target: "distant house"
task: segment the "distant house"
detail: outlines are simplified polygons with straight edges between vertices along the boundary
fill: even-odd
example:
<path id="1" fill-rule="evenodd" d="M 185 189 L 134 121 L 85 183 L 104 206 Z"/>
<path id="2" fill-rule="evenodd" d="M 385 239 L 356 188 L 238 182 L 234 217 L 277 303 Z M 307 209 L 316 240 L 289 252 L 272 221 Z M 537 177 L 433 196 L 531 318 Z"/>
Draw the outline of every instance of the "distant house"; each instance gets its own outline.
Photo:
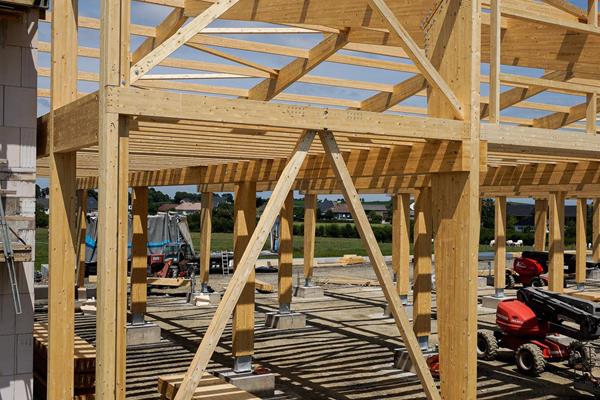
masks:
<path id="1" fill-rule="evenodd" d="M 184 200 L 182 200 L 180 204 L 175 207 L 174 211 L 175 211 L 181 214 L 186 215 L 195 213 L 200 212 L 202 208 L 200 202 L 192 202 Z"/>
<path id="2" fill-rule="evenodd" d="M 157 211 L 160 212 L 165 212 L 174 211 L 178 204 L 170 203 L 167 203 L 160 205 Z"/>
<path id="3" fill-rule="evenodd" d="M 507 217 L 515 217 L 515 232 L 525 232 L 534 229 L 535 221 L 535 208 L 534 204 L 510 202 L 507 203 Z M 572 205 L 565 205 L 565 219 L 572 219 L 576 217 L 576 206 Z"/>
<path id="4" fill-rule="evenodd" d="M 352 216 L 347 204 L 343 203 L 344 204 L 335 204 L 331 209 L 335 219 L 341 221 L 352 221 Z M 367 214 L 374 213 L 381 216 L 382 222 L 384 222 L 388 219 L 389 215 L 386 205 L 382 204 L 371 204 L 367 203 L 362 205 Z"/>
<path id="5" fill-rule="evenodd" d="M 46 215 L 49 215 L 49 197 L 40 197 L 36 199 L 36 207 L 41 208 Z M 98 208 L 98 202 L 94 197 L 88 196 L 86 212 L 97 212 Z"/>
<path id="6" fill-rule="evenodd" d="M 333 201 L 325 199 L 325 200 L 318 202 L 317 205 L 318 208 L 321 213 L 324 214 L 329 210 L 330 210 L 334 207 L 335 203 Z"/>

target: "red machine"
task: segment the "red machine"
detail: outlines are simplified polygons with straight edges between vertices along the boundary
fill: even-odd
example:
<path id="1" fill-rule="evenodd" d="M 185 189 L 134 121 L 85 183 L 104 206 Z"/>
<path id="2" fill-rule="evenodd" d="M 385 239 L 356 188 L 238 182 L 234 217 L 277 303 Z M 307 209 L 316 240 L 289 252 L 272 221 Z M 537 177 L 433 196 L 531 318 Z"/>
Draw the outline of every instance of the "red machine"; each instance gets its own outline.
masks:
<path id="1" fill-rule="evenodd" d="M 560 361 L 569 360 L 572 364 L 583 357 L 583 345 L 580 341 L 596 340 L 600 335 L 600 312 L 594 303 L 571 296 L 548 292 L 533 288 L 519 289 L 517 300 L 507 300 L 499 303 L 496 315 L 496 321 L 499 331 L 482 330 L 478 332 L 477 349 L 478 357 L 487 360 L 494 360 L 500 348 L 507 348 L 515 351 L 515 358 L 518 369 L 527 374 L 535 376 L 544 371 L 547 361 Z"/>
<path id="2" fill-rule="evenodd" d="M 514 258 L 513 269 L 506 271 L 506 288 L 513 288 L 516 283 L 521 283 L 524 287 L 529 286 L 540 287 L 547 286 L 548 283 L 543 266 L 539 261 L 531 258 L 521 257 Z"/>

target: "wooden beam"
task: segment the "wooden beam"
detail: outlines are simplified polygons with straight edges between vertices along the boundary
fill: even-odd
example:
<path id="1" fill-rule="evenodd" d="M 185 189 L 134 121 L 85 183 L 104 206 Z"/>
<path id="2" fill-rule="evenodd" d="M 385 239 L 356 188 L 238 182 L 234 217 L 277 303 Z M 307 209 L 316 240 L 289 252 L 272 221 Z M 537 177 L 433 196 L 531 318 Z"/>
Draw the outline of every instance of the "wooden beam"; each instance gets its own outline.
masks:
<path id="1" fill-rule="evenodd" d="M 240 1 L 238 0 L 218 0 L 205 11 L 196 17 L 186 25 L 181 27 L 174 33 L 157 46 L 149 53 L 144 56 L 131 67 L 130 80 L 130 84 L 134 83 L 167 57 L 215 20 Z"/>
<path id="2" fill-rule="evenodd" d="M 419 75 L 415 75 L 394 86 L 392 92 L 381 92 L 376 94 L 361 102 L 360 109 L 365 111 L 380 112 L 384 111 L 393 107 L 397 104 L 418 93 L 425 89 L 427 82 L 423 76 Z"/>
<path id="3" fill-rule="evenodd" d="M 155 35 L 151 37 L 147 37 L 141 45 L 133 52 L 131 60 L 134 64 L 138 62 L 160 45 L 166 40 L 177 32 L 186 21 L 188 17 L 184 16 L 184 10 L 179 8 L 178 8 L 172 10 L 158 26 L 157 26 Z"/>
<path id="4" fill-rule="evenodd" d="M 598 93 L 593 93 L 591 94 L 587 94 L 586 99 L 586 132 L 593 135 L 597 134 L 597 124 L 598 102 Z"/>
<path id="5" fill-rule="evenodd" d="M 491 0 L 491 13 L 490 36 L 490 59 L 489 96 L 489 122 L 493 124 L 499 124 L 500 120 L 500 101 L 501 85 L 500 81 L 501 63 L 501 0 Z"/>
<path id="6" fill-rule="evenodd" d="M 565 196 L 563 192 L 552 192 L 549 196 L 549 219 L 550 223 L 549 244 L 548 277 L 548 288 L 552 291 L 562 293 L 564 288 L 564 215 L 565 203 L 564 205 Z"/>
<path id="7" fill-rule="evenodd" d="M 48 339 L 47 378 L 46 395 L 49 400 L 60 400 L 73 397 L 74 393 L 74 301 L 75 275 L 73 270 L 76 262 L 77 238 L 75 215 L 76 211 L 76 156 L 75 152 L 63 153 L 56 153 L 54 143 L 60 131 L 55 124 L 55 110 L 69 103 L 77 98 L 77 82 L 76 78 L 77 64 L 77 24 L 78 2 L 74 0 L 59 0 L 53 3 L 52 45 L 51 64 L 52 72 L 51 85 L 50 144 L 49 175 L 50 205 L 49 225 L 52 232 L 49 238 L 49 274 Z"/>
<path id="8" fill-rule="evenodd" d="M 147 299 L 147 258 L 148 252 L 147 248 L 148 238 L 148 187 L 133 187 L 132 194 L 132 249 L 131 272 L 131 305 L 132 323 L 138 323 L 143 322 L 146 311 Z"/>
<path id="9" fill-rule="evenodd" d="M 598 27 L 599 23 L 598 18 L 598 0 L 588 0 L 587 14 L 587 18 L 588 24 L 589 24 L 595 27 Z"/>
<path id="10" fill-rule="evenodd" d="M 546 251 L 546 244 L 548 213 L 548 199 L 535 198 L 535 230 L 534 251 Z"/>
<path id="11" fill-rule="evenodd" d="M 586 21 L 588 18 L 586 11 L 566 0 L 543 0 L 544 2 L 553 6 L 560 10 L 564 11 L 578 18 L 583 21 Z M 597 16 L 596 19 L 597 21 Z"/>
<path id="12" fill-rule="evenodd" d="M 211 248 L 212 226 L 213 194 L 212 192 L 203 192 L 201 196 L 201 227 L 199 247 L 200 279 L 203 291 L 207 285 L 208 287 L 210 267 Z"/>
<path id="13" fill-rule="evenodd" d="M 422 188 L 416 192 L 414 207 L 414 261 L 413 278 L 414 282 L 413 287 L 413 329 L 423 349 L 428 347 L 428 339 L 431 334 L 432 280 L 432 225 L 431 188 Z"/>
<path id="14" fill-rule="evenodd" d="M 293 191 L 290 191 L 286 199 L 280 214 L 280 227 L 278 265 L 279 269 L 278 274 L 278 289 L 279 311 L 283 313 L 288 313 L 291 311 L 292 293 L 292 288 L 293 240 L 293 209 L 294 205 L 293 198 Z"/>
<path id="15" fill-rule="evenodd" d="M 232 355 L 237 359 L 241 357 L 250 357 L 254 354 L 255 296 L 255 273 L 253 268 L 246 281 L 245 285 L 233 312 L 232 327 Z M 236 187 L 234 203 L 234 269 L 241 268 L 241 260 L 249 246 L 256 224 L 256 182 L 241 182 Z"/>
<path id="16" fill-rule="evenodd" d="M 437 316 L 440 351 L 440 373 L 442 398 L 450 400 L 475 400 L 477 395 L 477 357 L 476 352 L 477 330 L 477 284 L 479 233 L 480 229 L 479 198 L 480 129 L 479 108 L 480 52 L 473 50 L 481 47 L 481 18 L 480 1 L 462 1 L 458 2 L 440 2 L 425 27 L 427 49 L 433 65 L 438 66 L 440 74 L 450 85 L 462 105 L 466 125 L 463 134 L 463 145 L 469 157 L 465 160 L 467 172 L 432 174 L 431 181 L 433 206 L 435 262 L 442 267 L 436 269 Z M 429 114 L 433 116 L 451 118 L 455 113 L 439 90 L 429 88 L 428 103 Z"/>
<path id="17" fill-rule="evenodd" d="M 578 288 L 583 288 L 586 282 L 587 251 L 586 223 L 587 221 L 587 198 L 577 198 L 576 215 L 576 281 Z"/>
<path id="18" fill-rule="evenodd" d="M 327 131 L 320 131 L 319 136 L 328 158 L 336 172 L 336 176 L 342 187 L 342 192 L 350 210 L 363 244 L 366 249 L 391 311 L 401 335 L 402 340 L 408 351 L 415 367 L 416 372 L 423 386 L 427 399 L 440 399 L 440 395 L 422 354 L 416 337 L 410 328 L 409 320 L 399 298 L 396 294 L 393 281 L 361 202 L 332 133 Z"/>
<path id="19" fill-rule="evenodd" d="M 401 46 L 415 64 L 430 85 L 440 91 L 445 97 L 452 109 L 455 117 L 460 120 L 464 120 L 464 112 L 461 105 L 456 96 L 443 78 L 414 41 L 407 30 L 403 26 L 386 3 L 385 0 L 369 0 L 369 4 L 373 10 L 379 13 L 383 18 L 391 33 L 396 35 L 400 41 Z"/>
<path id="20" fill-rule="evenodd" d="M 282 68 L 276 76 L 269 79 L 264 80 L 249 90 L 248 99 L 266 101 L 270 100 L 290 86 L 301 77 L 305 75 L 343 47 L 348 41 L 348 33 L 344 31 L 337 34 L 332 34 L 327 37 L 308 52 L 308 58 L 298 58 Z"/>
<path id="21" fill-rule="evenodd" d="M 593 208 L 592 225 L 593 225 L 592 232 L 593 230 L 592 243 L 592 260 L 595 262 L 600 262 L 600 198 L 594 198 Z"/>
<path id="22" fill-rule="evenodd" d="M 497 295 L 503 293 L 505 286 L 506 260 L 506 197 L 502 196 L 495 199 L 495 246 L 494 273 L 494 282 Z"/>
<path id="23" fill-rule="evenodd" d="M 290 158 L 289 163 L 273 191 L 271 196 L 255 230 L 233 276 L 230 281 L 223 297 L 207 330 L 204 335 L 192 362 L 187 371 L 174 400 L 189 400 L 196 389 L 222 334 L 229 318 L 245 287 L 247 281 L 253 270 L 261 250 L 270 232 L 271 228 L 287 197 L 297 174 L 309 150 L 315 135 L 314 131 L 310 131 L 301 137 Z"/>
<path id="24" fill-rule="evenodd" d="M 304 199 L 304 232 L 303 241 L 304 245 L 303 247 L 304 271 L 305 285 L 310 285 L 313 274 L 314 266 L 315 262 L 314 258 L 315 250 L 315 241 L 317 217 L 317 195 L 312 193 L 306 193 Z"/>
<path id="25" fill-rule="evenodd" d="M 392 261 L 393 269 L 396 275 L 396 290 L 404 305 L 407 303 L 410 281 L 409 271 L 410 267 L 410 211 L 410 194 L 406 193 L 400 193 L 393 196 L 392 233 Z"/>

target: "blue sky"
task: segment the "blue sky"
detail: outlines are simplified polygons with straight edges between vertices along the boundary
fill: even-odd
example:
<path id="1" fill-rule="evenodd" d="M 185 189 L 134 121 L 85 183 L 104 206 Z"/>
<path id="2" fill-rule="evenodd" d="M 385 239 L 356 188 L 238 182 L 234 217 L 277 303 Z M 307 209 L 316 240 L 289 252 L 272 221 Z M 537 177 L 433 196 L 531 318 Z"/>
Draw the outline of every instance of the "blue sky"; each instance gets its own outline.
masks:
<path id="1" fill-rule="evenodd" d="M 413 74 L 325 62 L 316 68 L 311 74 L 332 77 L 389 84 L 396 84 L 408 78 Z M 376 93 L 372 91 L 322 86 L 295 82 L 286 92 L 291 93 L 362 101 Z M 319 34 L 306 34 L 302 35 L 222 35 L 228 37 L 297 47 L 306 49 L 314 46 L 324 37 Z M 132 23 L 137 24 L 155 26 L 159 24 L 170 11 L 170 8 L 149 4 L 134 2 L 132 4 Z M 280 68 L 293 60 L 290 57 L 219 48 L 219 50 L 248 59 L 273 68 Z M 580 96 L 575 96 L 550 93 L 543 93 L 530 99 L 529 101 L 572 106 L 586 100 Z M 174 57 L 234 65 L 238 64 L 184 46 L 173 54 Z M 257 78 L 246 78 L 242 79 L 225 79 L 205 81 L 186 81 L 232 87 L 250 88 L 261 80 Z M 99 39 L 99 31 L 81 28 L 79 32 L 79 46 L 98 47 Z M 503 111 L 502 115 L 516 117 L 535 118 L 548 114 L 546 112 L 512 107 Z M 99 18 L 99 0 L 80 1 L 80 15 Z M 237 21 L 216 21 L 210 27 L 242 27 L 273 26 L 268 24 Z M 544 74 L 542 70 L 503 66 L 501 71 L 538 77 Z M 80 71 L 98 72 L 98 60 L 80 57 L 78 61 Z M 388 60 L 398 62 L 408 62 L 402 59 L 341 50 L 341 53 L 376 59 Z M 39 40 L 50 42 L 50 24 L 40 23 Z M 150 73 L 171 73 L 198 72 L 156 66 Z M 49 100 L 40 98 L 38 102 L 38 116 L 47 113 L 49 109 Z M 412 97 L 401 105 L 425 107 L 425 99 Z M 97 83 L 79 82 L 79 91 L 90 92 L 97 90 Z M 39 67 L 50 68 L 50 56 L 46 53 L 39 53 Z M 195 191 L 195 186 L 160 188 L 171 195 L 178 190 Z M 133 51 L 145 38 L 132 35 L 131 47 Z M 49 78 L 38 78 L 39 88 L 49 88 Z M 587 0 L 572 0 L 571 2 L 583 8 L 587 7 Z M 481 84 L 481 96 L 488 96 L 488 84 Z M 481 73 L 489 74 L 489 66 L 483 63 Z M 366 199 L 382 199 L 386 196 L 368 195 Z M 38 183 L 43 186 L 47 185 L 47 179 L 39 179 Z M 508 90 L 509 86 L 501 89 Z"/>

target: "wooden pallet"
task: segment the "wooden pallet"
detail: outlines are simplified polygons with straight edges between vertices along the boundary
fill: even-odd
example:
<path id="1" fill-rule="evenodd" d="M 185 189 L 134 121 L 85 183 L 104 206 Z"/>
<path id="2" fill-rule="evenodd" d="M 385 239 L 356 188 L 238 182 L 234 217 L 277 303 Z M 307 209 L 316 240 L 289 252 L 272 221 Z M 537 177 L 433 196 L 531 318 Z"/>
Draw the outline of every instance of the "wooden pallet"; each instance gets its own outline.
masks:
<path id="1" fill-rule="evenodd" d="M 30 245 L 24 245 L 20 243 L 11 243 L 14 255 L 14 262 L 27 262 L 32 261 L 32 249 Z M 6 260 L 4 254 L 3 246 L 0 245 L 0 262 L 5 262 Z"/>
<path id="2" fill-rule="evenodd" d="M 95 386 L 96 355 L 96 349 L 89 343 L 76 335 L 74 338 L 74 387 L 76 395 L 74 398 L 80 400 L 88 400 L 94 398 Z M 33 331 L 34 345 L 34 377 L 37 383 L 45 387 L 47 374 L 48 332 L 47 324 L 35 323 Z"/>
<path id="3" fill-rule="evenodd" d="M 209 400 L 258 400 L 259 398 L 228 383 L 222 379 L 205 372 L 192 398 L 194 400 Z M 183 380 L 184 374 L 178 374 L 176 375 L 162 376 L 158 378 L 158 391 L 161 396 L 161 400 L 170 400 L 174 399 L 178 389 Z"/>
<path id="4" fill-rule="evenodd" d="M 255 287 L 259 292 L 268 293 L 273 293 L 274 291 L 274 287 L 273 285 L 255 278 Z"/>

